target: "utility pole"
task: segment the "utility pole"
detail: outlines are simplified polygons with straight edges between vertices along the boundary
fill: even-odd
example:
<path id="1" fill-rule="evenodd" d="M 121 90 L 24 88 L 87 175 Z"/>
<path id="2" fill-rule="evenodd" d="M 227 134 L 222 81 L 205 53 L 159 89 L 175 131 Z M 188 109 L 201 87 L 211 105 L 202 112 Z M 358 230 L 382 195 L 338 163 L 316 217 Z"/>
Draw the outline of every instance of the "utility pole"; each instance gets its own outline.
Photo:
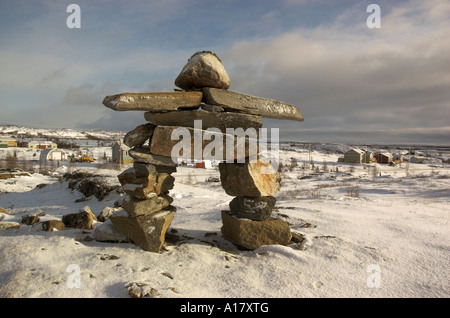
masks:
<path id="1" fill-rule="evenodd" d="M 123 170 L 122 169 L 122 162 L 121 164 L 122 158 L 122 135 L 120 130 L 119 145 L 119 171 Z"/>

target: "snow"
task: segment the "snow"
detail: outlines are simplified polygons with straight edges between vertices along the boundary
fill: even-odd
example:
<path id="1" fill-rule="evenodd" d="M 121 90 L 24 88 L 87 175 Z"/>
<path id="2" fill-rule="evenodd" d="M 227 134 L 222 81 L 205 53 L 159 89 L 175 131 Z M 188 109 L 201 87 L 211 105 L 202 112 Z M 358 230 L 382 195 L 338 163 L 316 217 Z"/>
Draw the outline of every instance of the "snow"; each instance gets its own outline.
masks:
<path id="1" fill-rule="evenodd" d="M 330 151 L 329 146 L 309 153 L 295 148 L 285 148 L 279 152 L 284 168 L 281 189 L 272 215 L 288 221 L 293 232 L 304 234 L 304 241 L 287 246 L 273 245 L 260 247 L 253 251 L 243 251 L 224 239 L 220 231 L 222 225 L 220 210 L 228 210 L 228 204 L 233 198 L 225 193 L 219 182 L 206 182 L 210 176 L 219 176 L 218 169 L 198 169 L 188 166 L 179 166 L 175 176 L 175 187 L 170 193 L 178 210 L 169 229 L 164 250 L 160 253 L 147 252 L 131 243 L 116 243 L 92 241 L 93 232 L 67 228 L 61 231 L 45 232 L 35 225 L 0 231 L 0 295 L 10 297 L 97 297 L 104 298 L 129 297 L 127 286 L 133 283 L 155 289 L 159 298 L 250 298 L 389 297 L 450 297 L 449 228 L 450 169 L 446 164 L 435 167 L 419 164 L 395 166 L 350 165 L 336 161 L 343 153 Z M 77 191 L 69 189 L 64 179 L 34 173 L 31 177 L 23 176 L 0 181 L 0 206 L 12 212 L 1 221 L 21 223 L 21 216 L 42 210 L 47 214 L 42 219 L 59 218 L 68 213 L 77 212 L 87 205 L 98 215 L 104 207 L 114 207 L 114 202 L 124 199 L 125 195 L 113 190 L 102 202 L 94 198 L 81 202 L 74 202 L 84 196 Z M 118 185 L 117 170 L 100 169 L 87 165 L 78 169 L 91 170 Z M 291 170 L 287 168 L 292 158 L 299 164 Z M 72 282 L 79 272 L 79 288 Z M 62 163 L 60 175 L 69 168 Z M 310 170 L 309 156 L 316 167 Z"/>

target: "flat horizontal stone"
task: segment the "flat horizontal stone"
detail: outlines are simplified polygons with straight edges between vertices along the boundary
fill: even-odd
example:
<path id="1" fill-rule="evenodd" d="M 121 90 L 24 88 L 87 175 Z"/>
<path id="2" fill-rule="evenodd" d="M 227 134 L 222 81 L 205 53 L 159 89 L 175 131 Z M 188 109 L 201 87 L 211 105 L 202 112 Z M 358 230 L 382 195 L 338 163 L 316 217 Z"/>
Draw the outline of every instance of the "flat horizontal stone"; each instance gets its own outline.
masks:
<path id="1" fill-rule="evenodd" d="M 116 111 L 149 111 L 156 112 L 177 110 L 180 107 L 187 107 L 198 106 L 201 104 L 202 92 L 196 91 L 177 91 L 175 92 L 166 92 L 144 93 L 125 93 L 107 96 L 104 98 L 103 103 L 106 107 L 110 108 Z"/>
<path id="2" fill-rule="evenodd" d="M 129 150 L 129 155 L 133 158 L 135 162 L 149 164 L 159 166 L 165 166 L 175 168 L 177 167 L 177 163 L 173 161 L 170 156 L 163 156 L 151 153 L 149 147 L 136 147 L 136 148 Z"/>
<path id="3" fill-rule="evenodd" d="M 123 201 L 123 209 L 132 217 L 143 215 L 149 215 L 153 213 L 163 209 L 170 205 L 174 199 L 167 195 L 163 194 L 162 195 L 156 196 L 156 195 L 149 199 L 143 200 L 136 199 L 131 196 L 127 195 Z"/>
<path id="4" fill-rule="evenodd" d="M 303 117 L 299 109 L 295 106 L 280 101 L 252 96 L 227 90 L 206 87 L 202 89 L 203 95 L 202 101 L 206 104 L 218 105 L 224 108 L 269 118 L 299 121 L 304 121 Z"/>
<path id="5" fill-rule="evenodd" d="M 143 177 L 147 177 L 151 174 L 158 173 L 172 173 L 176 172 L 176 167 L 173 166 L 155 165 L 144 163 L 136 162 L 136 160 L 133 164 L 134 171 L 136 175 L 136 177 L 140 178 Z"/>
<path id="6" fill-rule="evenodd" d="M 280 183 L 281 179 L 279 173 L 273 170 L 270 163 L 265 163 L 259 160 L 254 163 L 220 163 L 219 166 L 220 178 L 222 187 L 228 195 L 235 196 L 257 197 L 266 196 L 274 196 L 280 189 L 281 185 Z"/>
<path id="7" fill-rule="evenodd" d="M 151 123 L 156 125 L 171 126 L 194 127 L 194 121 L 198 120 L 202 120 L 202 129 L 205 130 L 209 128 L 216 128 L 225 134 L 227 128 L 241 128 L 245 130 L 248 128 L 255 128 L 257 134 L 259 128 L 261 128 L 263 124 L 260 116 L 240 113 L 222 112 L 211 112 L 199 110 L 186 110 L 184 111 L 177 111 L 162 113 L 156 113 L 146 112 L 144 115 L 145 119 Z"/>
<path id="8" fill-rule="evenodd" d="M 20 228 L 20 224 L 17 222 L 11 222 L 3 221 L 1 222 L 0 223 L 0 230 L 13 229 L 18 229 Z"/>
<path id="9" fill-rule="evenodd" d="M 226 134 L 219 132 L 215 132 L 188 127 L 168 126 L 157 126 L 153 134 L 150 144 L 150 153 L 166 157 L 173 157 L 174 160 L 181 158 L 189 160 L 231 160 L 240 160 L 244 161 L 247 158 L 257 156 L 259 147 L 257 143 L 246 138 L 238 138 L 234 135 Z M 229 145 L 227 147 L 227 139 Z"/>
<path id="10" fill-rule="evenodd" d="M 221 232 L 225 238 L 235 244 L 246 249 L 253 250 L 264 245 L 288 245 L 292 237 L 292 235 L 288 223 L 280 219 L 273 218 L 263 221 L 253 221 L 245 219 L 240 219 L 230 215 L 228 211 L 221 211 L 223 227 L 222 225 Z"/>

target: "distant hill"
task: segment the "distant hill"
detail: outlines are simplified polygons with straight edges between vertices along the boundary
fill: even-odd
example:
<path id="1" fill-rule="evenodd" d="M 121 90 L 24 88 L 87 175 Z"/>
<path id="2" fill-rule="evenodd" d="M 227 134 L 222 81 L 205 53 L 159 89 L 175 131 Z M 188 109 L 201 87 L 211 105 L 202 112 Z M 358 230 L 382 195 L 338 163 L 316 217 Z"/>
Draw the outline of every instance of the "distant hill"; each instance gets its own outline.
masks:
<path id="1" fill-rule="evenodd" d="M 0 136 L 8 136 L 19 139 L 35 138 L 54 139 L 66 139 L 89 140 L 118 140 L 120 133 L 116 132 L 101 130 L 80 130 L 64 128 L 34 128 L 12 125 L 0 125 Z"/>

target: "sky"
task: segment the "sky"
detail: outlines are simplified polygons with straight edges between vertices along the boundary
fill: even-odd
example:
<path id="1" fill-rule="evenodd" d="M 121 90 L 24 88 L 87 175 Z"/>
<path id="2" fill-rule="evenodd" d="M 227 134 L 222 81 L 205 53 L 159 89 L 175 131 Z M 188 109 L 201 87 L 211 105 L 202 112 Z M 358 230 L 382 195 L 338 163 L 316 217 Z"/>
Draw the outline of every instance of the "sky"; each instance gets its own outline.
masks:
<path id="1" fill-rule="evenodd" d="M 450 11 L 449 0 L 418 1 L 286 0 L 209 0 L 122 1 L 92 0 L 0 0 L 0 125 L 12 124 L 40 128 L 102 129 L 126 132 L 145 122 L 143 112 L 115 112 L 101 104 L 105 96 L 128 92 L 150 92 L 173 91 L 175 79 L 189 58 L 197 51 L 210 50 L 219 56 L 231 80 L 230 90 L 261 97 L 279 100 L 297 106 L 303 115 L 304 122 L 264 119 L 264 127 L 279 129 L 281 139 L 313 142 L 435 144 L 450 145 Z M 80 7 L 80 28 L 69 28 L 66 22 L 72 11 L 66 12 L 72 2 Z M 373 21 L 373 12 L 366 9 L 372 2 L 380 7 L 380 28 L 369 28 L 367 20 Z"/>

